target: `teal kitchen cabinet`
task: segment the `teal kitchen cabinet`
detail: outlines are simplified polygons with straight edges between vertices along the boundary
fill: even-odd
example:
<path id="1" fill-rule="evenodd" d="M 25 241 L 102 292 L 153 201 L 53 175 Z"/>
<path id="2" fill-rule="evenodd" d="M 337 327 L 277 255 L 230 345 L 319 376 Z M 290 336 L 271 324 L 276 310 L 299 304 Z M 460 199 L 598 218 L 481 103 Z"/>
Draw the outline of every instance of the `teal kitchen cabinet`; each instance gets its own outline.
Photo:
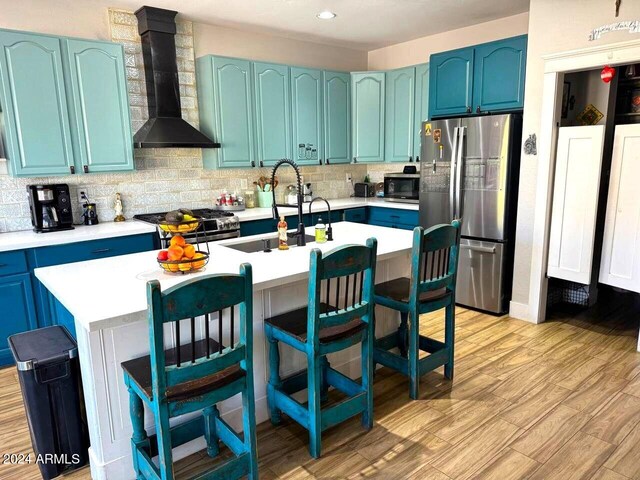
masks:
<path id="1" fill-rule="evenodd" d="M 323 105 L 322 96 L 323 92 L 322 71 L 313 69 L 296 67 L 290 67 L 291 112 L 292 132 L 292 146 L 293 158 L 299 165 L 314 165 L 320 163 L 324 155 L 322 130 L 323 126 Z"/>
<path id="2" fill-rule="evenodd" d="M 418 224 L 418 210 L 412 210 L 381 207 L 369 207 L 368 216 L 368 224 L 393 228 L 397 228 L 409 230 L 413 230 Z"/>
<path id="3" fill-rule="evenodd" d="M 415 67 L 409 67 L 386 72 L 385 121 L 385 161 L 390 162 L 412 162 L 414 154 L 413 146 L 415 125 Z"/>
<path id="4" fill-rule="evenodd" d="M 524 95 L 527 43 L 527 36 L 525 35 L 484 44 L 475 47 L 474 66 L 473 107 L 475 113 L 518 109 L 522 109 L 524 104 Z"/>
<path id="5" fill-rule="evenodd" d="M 385 151 L 385 72 L 359 72 L 351 74 L 352 118 L 352 155 L 354 163 L 362 163 L 383 162 Z"/>
<path id="6" fill-rule="evenodd" d="M 18 177 L 62 175 L 72 173 L 127 171 L 134 169 L 132 135 L 122 46 L 105 42 L 60 38 L 52 36 L 0 30 L 0 103 L 3 112 L 2 123 L 10 173 Z"/>
<path id="7" fill-rule="evenodd" d="M 441 116 L 448 116 L 471 113 L 472 105 L 474 47 L 460 49 L 431 55 L 430 60 L 429 100 L 430 118 Z"/>
<path id="8" fill-rule="evenodd" d="M 72 103 L 72 117 L 77 144 L 76 167 L 87 173 L 130 171 L 134 169 L 132 132 L 124 62 L 124 51 L 122 45 L 113 43 L 70 39 L 63 41 L 67 55 Z"/>
<path id="9" fill-rule="evenodd" d="M 272 166 L 279 160 L 283 158 L 292 158 L 291 153 L 292 141 L 291 131 L 289 67 L 283 65 L 253 62 L 254 100 L 256 120 L 257 160 L 260 166 Z"/>
<path id="10" fill-rule="evenodd" d="M 323 73 L 324 127 L 324 164 L 342 164 L 351 162 L 351 109 L 350 86 L 350 73 L 327 71 Z"/>
<path id="11" fill-rule="evenodd" d="M 367 207 L 358 207 L 356 208 L 346 209 L 344 212 L 344 220 L 349 222 L 360 223 L 367 223 Z"/>
<path id="12" fill-rule="evenodd" d="M 2 305 L 2 322 L 0 322 L 0 366 L 8 365 L 13 363 L 13 357 L 8 344 L 8 337 L 12 335 L 30 330 L 37 327 L 36 312 L 31 281 L 31 277 L 29 273 L 22 273 L 22 274 L 0 277 L 0 305 Z"/>
<path id="13" fill-rule="evenodd" d="M 63 68 L 61 39 L 55 37 L 9 31 L 0 31 L 0 46 L 3 50 L 0 54 L 0 105 L 3 113 L 1 126 L 4 133 L 4 142 L 10 171 L 12 175 L 21 177 L 69 174 L 74 165 L 74 159 Z"/>
<path id="14" fill-rule="evenodd" d="M 204 167 L 208 169 L 237 167 L 247 168 L 256 166 L 256 152 L 253 107 L 253 94 L 251 74 L 251 62 L 247 60 L 212 56 L 198 58 L 196 65 L 200 122 L 200 129 L 208 136 L 221 144 L 221 149 L 203 149 L 203 157 Z"/>
<path id="15" fill-rule="evenodd" d="M 418 163 L 421 152 L 421 134 L 422 122 L 429 120 L 429 63 L 415 66 L 415 103 L 414 112 L 415 118 L 414 123 L 413 152 L 414 160 Z"/>

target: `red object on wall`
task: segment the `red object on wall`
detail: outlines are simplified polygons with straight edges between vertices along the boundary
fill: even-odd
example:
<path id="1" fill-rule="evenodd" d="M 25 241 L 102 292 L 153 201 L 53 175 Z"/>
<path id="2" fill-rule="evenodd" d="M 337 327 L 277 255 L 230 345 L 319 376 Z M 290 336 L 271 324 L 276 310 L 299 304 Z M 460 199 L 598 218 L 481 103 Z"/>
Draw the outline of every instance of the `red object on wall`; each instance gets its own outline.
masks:
<path id="1" fill-rule="evenodd" d="M 602 69 L 601 74 L 601 78 L 603 82 L 608 83 L 615 77 L 616 72 L 615 68 L 612 67 L 607 65 Z"/>

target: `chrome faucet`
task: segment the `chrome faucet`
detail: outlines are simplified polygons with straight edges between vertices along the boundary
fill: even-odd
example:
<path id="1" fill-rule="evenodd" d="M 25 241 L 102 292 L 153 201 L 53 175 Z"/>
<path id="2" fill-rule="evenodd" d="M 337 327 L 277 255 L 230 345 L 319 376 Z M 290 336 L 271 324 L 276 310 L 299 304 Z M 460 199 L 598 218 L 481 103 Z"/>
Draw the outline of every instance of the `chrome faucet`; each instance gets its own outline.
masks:
<path id="1" fill-rule="evenodd" d="M 297 182 L 297 196 L 298 218 L 298 226 L 296 231 L 291 233 L 286 233 L 290 237 L 296 237 L 296 242 L 297 246 L 306 246 L 305 231 L 305 227 L 303 217 L 303 197 L 301 176 L 298 165 L 293 161 L 289 159 L 280 159 L 274 166 L 271 175 L 271 185 L 274 185 L 275 175 L 278 168 L 283 164 L 288 164 L 292 166 L 296 172 Z M 272 210 L 274 219 L 279 220 L 278 206 L 285 207 L 289 205 L 280 205 L 276 204 L 275 189 L 272 187 L 273 203 Z"/>
<path id="2" fill-rule="evenodd" d="M 327 206 L 328 210 L 328 219 L 327 236 L 327 240 L 332 242 L 333 238 L 332 234 L 331 217 L 331 208 L 329 202 L 323 197 L 314 197 L 309 204 L 309 212 L 311 215 L 311 206 L 315 200 L 321 200 L 325 202 Z"/>

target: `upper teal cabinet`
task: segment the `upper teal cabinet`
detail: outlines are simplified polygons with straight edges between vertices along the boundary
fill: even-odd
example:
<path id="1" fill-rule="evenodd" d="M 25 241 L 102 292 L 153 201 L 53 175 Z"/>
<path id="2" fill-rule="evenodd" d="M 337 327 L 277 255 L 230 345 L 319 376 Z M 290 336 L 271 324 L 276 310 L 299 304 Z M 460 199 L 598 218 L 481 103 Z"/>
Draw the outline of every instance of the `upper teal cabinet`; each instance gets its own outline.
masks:
<path id="1" fill-rule="evenodd" d="M 471 113 L 473 80 L 473 68 L 474 48 L 466 48 L 457 50 L 431 55 L 430 64 L 430 95 L 429 104 L 431 117 L 456 115 L 458 114 Z"/>
<path id="2" fill-rule="evenodd" d="M 10 172 L 15 176 L 31 176 L 68 174 L 74 165 L 74 160 L 63 69 L 61 40 L 53 37 L 6 31 L 0 31 L 0 45 L 2 49 L 0 56 L 0 104 L 2 112 L 2 128 Z"/>
<path id="3" fill-rule="evenodd" d="M 477 46 L 475 50 L 474 69 L 474 77 L 473 108 L 476 113 L 523 108 L 527 45 L 527 35 L 494 42 Z"/>
<path id="4" fill-rule="evenodd" d="M 432 55 L 430 63 L 430 92 L 429 105 L 431 118 L 436 117 L 518 110 L 523 109 L 527 43 L 527 36 L 525 35 L 456 50 Z"/>
<path id="5" fill-rule="evenodd" d="M 260 166 L 269 166 L 273 165 L 282 158 L 292 158 L 291 151 L 292 144 L 290 106 L 290 91 L 289 66 L 255 62 L 253 66 L 254 72 L 254 99 L 256 119 L 257 157 Z"/>
<path id="6" fill-rule="evenodd" d="M 252 99 L 251 70 L 251 61 L 221 57 L 207 56 L 198 59 L 196 64 L 200 121 L 200 129 L 208 136 L 221 144 L 221 149 L 203 149 L 203 159 L 205 168 L 256 167 L 255 154 L 255 140 Z"/>
<path id="7" fill-rule="evenodd" d="M 324 72 L 324 78 L 323 82 L 324 88 L 324 157 L 326 165 L 332 165 L 340 163 L 349 163 L 351 159 L 351 75 L 344 72 Z"/>
<path id="8" fill-rule="evenodd" d="M 385 72 L 360 72 L 351 74 L 352 114 L 352 153 L 353 161 L 357 163 L 378 162 L 384 162 L 385 126 Z"/>
<path id="9" fill-rule="evenodd" d="M 325 71 L 323 75 L 324 125 L 324 159 L 326 164 L 350 163 L 351 159 L 351 125 L 350 110 L 351 106 L 350 91 L 350 73 Z"/>
<path id="10" fill-rule="evenodd" d="M 65 41 L 68 61 L 70 85 L 73 102 L 72 116 L 74 127 L 71 132 L 77 134 L 77 162 L 84 172 L 108 172 L 133 170 L 133 147 L 131 131 L 131 124 L 124 63 L 123 47 L 119 44 L 77 40 L 70 40 Z"/>
<path id="11" fill-rule="evenodd" d="M 20 177 L 57 175 L 73 173 L 132 170 L 134 166 L 131 126 L 124 67 L 123 46 L 102 42 L 86 41 L 2 30 L 0 34 L 0 105 L 2 109 L 2 125 L 11 175 Z"/>
<path id="12" fill-rule="evenodd" d="M 421 147 L 421 133 L 422 123 L 429 119 L 429 64 L 422 64 L 415 67 L 415 102 L 414 113 L 415 117 L 413 135 L 414 133 L 413 144 L 413 151 L 414 161 L 419 162 Z"/>
<path id="13" fill-rule="evenodd" d="M 293 158 L 299 165 L 321 164 L 324 155 L 322 138 L 323 118 L 323 108 L 322 95 L 323 91 L 322 72 L 314 69 L 290 67 L 291 97 L 292 146 Z"/>
<path id="14" fill-rule="evenodd" d="M 414 67 L 410 67 L 386 72 L 386 93 L 385 100 L 386 104 L 385 129 L 385 160 L 392 162 L 412 162 L 414 154 L 413 148 L 415 124 L 415 75 L 416 71 Z"/>

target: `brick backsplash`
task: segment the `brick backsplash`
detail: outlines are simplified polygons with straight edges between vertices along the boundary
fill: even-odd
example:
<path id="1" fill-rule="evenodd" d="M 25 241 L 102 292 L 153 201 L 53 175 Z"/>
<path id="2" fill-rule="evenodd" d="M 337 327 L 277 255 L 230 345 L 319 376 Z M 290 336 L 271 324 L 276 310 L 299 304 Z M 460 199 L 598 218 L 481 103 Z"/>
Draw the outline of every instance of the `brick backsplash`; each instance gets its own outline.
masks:
<path id="1" fill-rule="evenodd" d="M 263 175 L 268 176 L 271 169 L 204 170 L 201 149 L 135 149 L 135 171 L 123 173 L 77 175 L 40 178 L 12 178 L 6 174 L 6 166 L 0 162 L 0 232 L 23 230 L 31 228 L 26 189 L 27 184 L 46 183 L 69 183 L 73 202 L 72 206 L 76 223 L 80 222 L 81 207 L 77 199 L 79 191 L 85 191 L 91 200 L 96 203 L 100 222 L 112 221 L 114 217 L 113 201 L 116 191 L 122 194 L 125 217 L 140 213 L 168 210 L 183 207 L 192 208 L 211 207 L 219 193 L 225 189 L 240 192 L 253 187 L 253 182 Z M 111 40 L 124 45 L 127 77 L 133 133 L 148 119 L 142 55 L 136 17 L 129 11 L 109 9 Z M 350 173 L 355 181 L 362 181 L 368 172 L 372 181 L 381 181 L 384 172 L 399 170 L 401 165 L 370 165 L 310 166 L 301 168 L 305 181 L 312 183 L 313 193 L 330 199 L 348 197 L 353 194 L 353 187 L 345 181 L 346 173 Z M 192 22 L 178 20 L 176 42 L 183 119 L 198 127 L 198 118 Z M 285 185 L 295 182 L 293 170 L 283 167 L 278 173 L 280 184 Z"/>

